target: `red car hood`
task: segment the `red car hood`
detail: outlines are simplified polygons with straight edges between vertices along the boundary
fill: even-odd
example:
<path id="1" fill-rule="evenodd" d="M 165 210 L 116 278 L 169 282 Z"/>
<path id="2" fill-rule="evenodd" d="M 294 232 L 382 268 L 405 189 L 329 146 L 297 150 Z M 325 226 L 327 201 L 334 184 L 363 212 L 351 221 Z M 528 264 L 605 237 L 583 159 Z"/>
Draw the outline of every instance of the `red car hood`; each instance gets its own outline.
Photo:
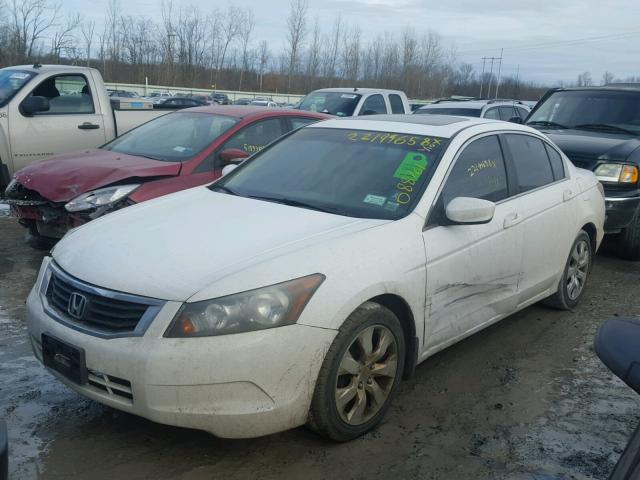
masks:
<path id="1" fill-rule="evenodd" d="M 109 185 L 130 178 L 169 176 L 179 175 L 181 164 L 176 162 L 165 162 L 98 149 L 51 157 L 46 160 L 34 163 L 22 169 L 15 174 L 15 179 L 26 188 L 36 191 L 45 198 L 53 202 L 66 202 L 85 192 Z"/>

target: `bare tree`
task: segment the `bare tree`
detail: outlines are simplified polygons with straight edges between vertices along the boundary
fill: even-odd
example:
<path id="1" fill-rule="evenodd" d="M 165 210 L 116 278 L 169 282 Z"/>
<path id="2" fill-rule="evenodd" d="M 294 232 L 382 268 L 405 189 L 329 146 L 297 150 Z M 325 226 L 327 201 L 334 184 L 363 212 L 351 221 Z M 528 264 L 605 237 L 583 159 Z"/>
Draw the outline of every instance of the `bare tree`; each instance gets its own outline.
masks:
<path id="1" fill-rule="evenodd" d="M 602 84 L 604 85 L 609 84 L 614 82 L 615 76 L 614 74 L 608 71 L 605 71 L 602 77 Z"/>
<path id="2" fill-rule="evenodd" d="M 222 18 L 222 22 L 220 26 L 221 37 L 220 40 L 220 53 L 218 57 L 218 63 L 216 66 L 216 84 L 217 86 L 220 76 L 220 72 L 224 66 L 224 64 L 229 47 L 239 34 L 242 22 L 243 12 L 238 8 L 230 5 Z"/>
<path id="3" fill-rule="evenodd" d="M 591 73 L 587 71 L 582 73 L 578 75 L 577 80 L 577 86 L 591 86 L 593 83 L 591 75 Z"/>
<path id="4" fill-rule="evenodd" d="M 90 67 L 91 55 L 91 50 L 94 36 L 95 26 L 96 25 L 94 20 L 84 22 L 80 25 L 80 29 L 85 42 L 86 60 L 86 65 Z"/>
<path id="5" fill-rule="evenodd" d="M 67 14 L 64 25 L 59 30 L 55 32 L 52 41 L 52 55 L 57 62 L 59 62 L 63 51 L 67 52 L 75 47 L 76 41 L 74 34 L 81 22 L 81 16 L 78 12 L 74 14 Z"/>
<path id="6" fill-rule="evenodd" d="M 319 72 L 321 52 L 321 42 L 322 42 L 320 26 L 318 18 L 316 18 L 314 22 L 311 41 L 308 48 L 306 73 L 307 79 L 307 89 L 309 89 L 310 84 L 317 76 Z"/>
<path id="7" fill-rule="evenodd" d="M 291 91 L 292 77 L 296 73 L 299 61 L 300 51 L 302 47 L 306 33 L 306 28 L 308 5 L 307 0 L 291 0 L 289 15 L 287 19 L 287 41 L 288 65 L 288 73 L 287 88 Z"/>
<path id="8" fill-rule="evenodd" d="M 263 91 L 263 79 L 269 60 L 270 54 L 267 41 L 261 41 L 258 51 L 258 59 L 259 69 L 258 73 L 259 79 L 259 91 Z"/>
<path id="9" fill-rule="evenodd" d="M 244 16 L 242 24 L 240 28 L 239 34 L 241 45 L 241 56 L 242 54 L 241 62 L 240 75 L 238 87 L 238 90 L 242 90 L 242 85 L 245 72 L 249 69 L 249 50 L 248 48 L 251 36 L 255 23 L 253 13 L 249 8 L 244 12 Z"/>
<path id="10" fill-rule="evenodd" d="M 11 0 L 9 7 L 9 12 L 12 22 L 13 34 L 15 42 L 14 47 L 17 61 L 28 61 L 32 59 L 37 42 L 42 39 L 45 33 L 56 25 L 60 9 L 60 4 L 51 5 L 45 0 Z"/>

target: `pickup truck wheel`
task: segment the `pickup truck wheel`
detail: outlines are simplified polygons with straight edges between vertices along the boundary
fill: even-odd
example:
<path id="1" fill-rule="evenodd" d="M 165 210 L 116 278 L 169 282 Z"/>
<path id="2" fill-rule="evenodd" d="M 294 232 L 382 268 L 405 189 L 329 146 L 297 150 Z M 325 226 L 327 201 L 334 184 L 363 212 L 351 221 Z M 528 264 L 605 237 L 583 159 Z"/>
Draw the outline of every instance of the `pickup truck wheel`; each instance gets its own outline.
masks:
<path id="1" fill-rule="evenodd" d="M 388 309 L 376 303 L 366 302 L 353 312 L 341 327 L 325 358 L 318 377 L 309 415 L 309 426 L 319 434 L 329 439 L 341 442 L 353 439 L 374 428 L 383 418 L 400 381 L 404 367 L 405 349 L 405 340 L 401 325 L 397 317 Z"/>
<path id="2" fill-rule="evenodd" d="M 589 236 L 586 232 L 581 230 L 573 244 L 561 279 L 556 293 L 543 302 L 550 307 L 565 310 L 573 309 L 578 303 L 584 291 L 591 268 L 593 254 L 591 240 Z"/>
<path id="3" fill-rule="evenodd" d="M 624 259 L 635 261 L 640 260 L 640 207 L 636 212 L 630 225 L 620 233 L 617 239 L 616 245 L 617 255 Z"/>

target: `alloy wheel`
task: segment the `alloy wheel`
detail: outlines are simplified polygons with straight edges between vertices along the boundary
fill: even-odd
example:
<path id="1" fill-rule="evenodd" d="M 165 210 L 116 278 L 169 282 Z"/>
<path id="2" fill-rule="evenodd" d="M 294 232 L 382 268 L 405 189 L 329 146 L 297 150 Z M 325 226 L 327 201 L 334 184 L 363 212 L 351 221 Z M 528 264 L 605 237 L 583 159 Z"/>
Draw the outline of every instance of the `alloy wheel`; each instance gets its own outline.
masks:
<path id="1" fill-rule="evenodd" d="M 590 264 L 590 250 L 586 240 L 582 239 L 576 243 L 571 254 L 567 273 L 566 282 L 567 294 L 571 300 L 576 300 L 580 295 L 586 283 Z"/>

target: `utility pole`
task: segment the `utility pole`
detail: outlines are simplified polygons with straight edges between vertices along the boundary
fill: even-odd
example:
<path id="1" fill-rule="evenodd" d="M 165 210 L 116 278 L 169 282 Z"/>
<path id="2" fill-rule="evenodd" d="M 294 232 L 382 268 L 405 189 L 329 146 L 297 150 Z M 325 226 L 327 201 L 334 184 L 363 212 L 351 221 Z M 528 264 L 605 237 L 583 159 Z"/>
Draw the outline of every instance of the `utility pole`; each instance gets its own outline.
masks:
<path id="1" fill-rule="evenodd" d="M 496 87 L 496 93 L 495 97 L 497 100 L 498 96 L 498 90 L 500 85 L 501 75 L 501 67 L 503 56 L 503 47 L 501 50 L 501 54 L 499 58 L 499 66 L 497 82 Z"/>
<path id="2" fill-rule="evenodd" d="M 483 62 L 482 71 L 481 81 L 479 98 L 482 98 L 483 90 L 484 78 L 485 72 L 485 68 L 487 57 L 482 57 Z"/>

